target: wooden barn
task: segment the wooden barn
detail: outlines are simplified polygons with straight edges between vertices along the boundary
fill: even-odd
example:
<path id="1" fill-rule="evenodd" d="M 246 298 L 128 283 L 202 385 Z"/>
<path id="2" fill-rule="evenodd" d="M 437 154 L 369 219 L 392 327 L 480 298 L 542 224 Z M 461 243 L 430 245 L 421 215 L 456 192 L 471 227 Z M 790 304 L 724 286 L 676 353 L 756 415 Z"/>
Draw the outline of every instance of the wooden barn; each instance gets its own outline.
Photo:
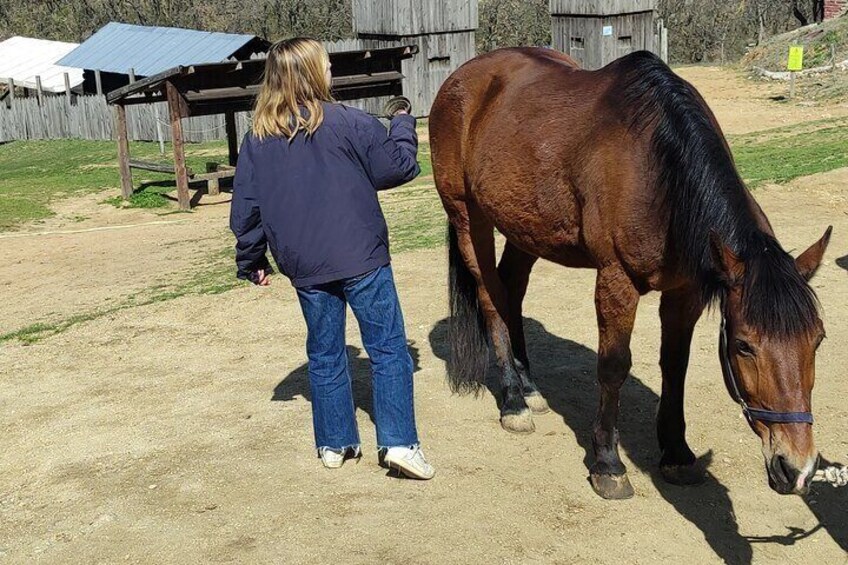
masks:
<path id="1" fill-rule="evenodd" d="M 475 56 L 475 31 L 478 26 L 478 2 L 474 0 L 353 0 L 353 29 L 365 48 L 385 48 L 411 44 L 419 46 L 419 52 L 416 56 L 403 62 L 404 86 L 404 95 L 410 98 L 416 115 L 421 116 L 427 115 L 438 91 L 445 79 L 461 65 Z"/>
<path id="2" fill-rule="evenodd" d="M 553 47 L 568 54 L 585 68 L 591 70 L 597 69 L 628 53 L 640 50 L 659 51 L 655 35 L 655 0 L 550 0 L 550 10 L 552 17 L 552 37 Z"/>

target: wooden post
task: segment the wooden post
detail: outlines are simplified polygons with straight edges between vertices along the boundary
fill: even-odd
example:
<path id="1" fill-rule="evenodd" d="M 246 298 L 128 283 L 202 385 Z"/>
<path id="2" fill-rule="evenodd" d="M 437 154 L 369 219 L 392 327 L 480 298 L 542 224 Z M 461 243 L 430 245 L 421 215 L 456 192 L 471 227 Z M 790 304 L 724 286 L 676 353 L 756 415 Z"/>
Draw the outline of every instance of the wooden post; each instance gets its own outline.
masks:
<path id="1" fill-rule="evenodd" d="M 134 68 L 130 68 L 132 69 L 129 69 L 129 79 L 130 83 L 132 83 L 136 82 L 136 78 Z"/>
<path id="2" fill-rule="evenodd" d="M 37 95 L 39 107 L 43 102 L 43 92 L 41 78 L 39 74 L 36 78 Z"/>
<path id="3" fill-rule="evenodd" d="M 794 71 L 790 71 L 790 83 L 789 98 L 793 100 L 795 93 L 795 82 L 796 72 Z"/>
<path id="4" fill-rule="evenodd" d="M 96 92 L 99 97 L 103 95 L 101 72 L 99 69 L 94 71 L 95 76 L 96 88 Z"/>
<path id="5" fill-rule="evenodd" d="M 7 98 L 7 108 L 11 108 L 14 102 L 15 96 L 15 84 L 14 79 L 10 78 L 8 84 L 9 90 L 9 94 Z"/>
<path id="6" fill-rule="evenodd" d="M 72 95 L 70 83 L 69 75 L 66 71 L 64 74 L 63 72 L 64 78 L 65 92 L 67 100 L 69 104 L 73 104 L 73 100 Z"/>
<path id="7" fill-rule="evenodd" d="M 116 125 L 118 146 L 118 161 L 121 180 L 122 194 L 123 198 L 128 200 L 133 194 L 132 174 L 129 164 L 129 151 L 127 129 L 126 110 L 125 106 L 119 104 L 115 106 Z"/>
<path id="8" fill-rule="evenodd" d="M 235 112 L 233 111 L 227 111 L 225 114 L 225 123 L 228 146 L 229 166 L 236 166 L 238 157 L 238 145 Z"/>
<path id="9" fill-rule="evenodd" d="M 183 135 L 181 119 L 183 114 L 183 103 L 181 95 L 171 82 L 166 82 L 165 86 L 169 109 L 174 157 L 174 166 L 176 174 L 179 208 L 185 211 L 190 210 L 190 201 L 187 170 L 186 170 Z"/>

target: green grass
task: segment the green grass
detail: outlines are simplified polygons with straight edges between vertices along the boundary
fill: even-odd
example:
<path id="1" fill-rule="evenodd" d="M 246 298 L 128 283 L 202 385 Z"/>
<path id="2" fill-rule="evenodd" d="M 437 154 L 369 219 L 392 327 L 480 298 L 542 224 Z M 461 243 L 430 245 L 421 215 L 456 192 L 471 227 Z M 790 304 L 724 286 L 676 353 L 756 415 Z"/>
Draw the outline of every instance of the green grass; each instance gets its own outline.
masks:
<path id="1" fill-rule="evenodd" d="M 755 188 L 768 182 L 785 183 L 797 178 L 848 166 L 848 118 L 841 118 L 772 129 L 749 134 L 729 137 L 730 143 L 739 172 L 750 188 Z"/>
<path id="2" fill-rule="evenodd" d="M 23 223 L 48 217 L 52 214 L 49 204 L 59 198 L 108 190 L 120 193 L 120 182 L 116 164 L 116 143 L 103 141 L 58 140 L 17 142 L 0 145 L 0 230 L 7 230 Z M 189 144 L 186 149 L 187 164 L 195 170 L 205 170 L 206 161 L 225 162 L 227 153 L 226 143 L 222 141 L 200 144 Z M 166 155 L 160 155 L 158 144 L 137 142 L 130 145 L 130 153 L 133 158 L 157 162 L 171 163 L 170 145 L 166 145 Z M 168 201 L 160 195 L 174 189 L 170 186 L 152 186 L 136 193 L 131 204 L 145 207 L 165 205 Z M 172 175 L 133 170 L 134 187 L 148 183 L 165 183 L 174 179 Z"/>

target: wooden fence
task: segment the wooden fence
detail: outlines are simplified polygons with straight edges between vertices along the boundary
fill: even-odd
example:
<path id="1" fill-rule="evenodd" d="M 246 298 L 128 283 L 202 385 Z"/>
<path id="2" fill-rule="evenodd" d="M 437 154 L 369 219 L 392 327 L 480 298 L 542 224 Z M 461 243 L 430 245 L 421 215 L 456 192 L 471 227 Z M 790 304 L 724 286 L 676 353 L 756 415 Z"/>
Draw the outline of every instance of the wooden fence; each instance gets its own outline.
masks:
<path id="1" fill-rule="evenodd" d="M 78 96 L 72 104 L 65 96 L 45 97 L 40 106 L 36 98 L 17 98 L 10 109 L 0 104 L 0 142 L 19 140 L 77 139 L 96 140 L 115 140 L 114 108 L 107 104 L 103 96 Z M 167 121 L 168 111 L 166 102 L 156 104 L 128 106 L 127 113 L 129 139 L 135 141 L 170 141 L 170 125 Z M 187 142 L 198 142 L 226 139 L 224 115 L 213 115 L 188 118 L 184 120 L 183 131 Z M 249 126 L 250 116 L 246 113 L 239 113 L 236 120 L 238 136 L 242 136 Z"/>

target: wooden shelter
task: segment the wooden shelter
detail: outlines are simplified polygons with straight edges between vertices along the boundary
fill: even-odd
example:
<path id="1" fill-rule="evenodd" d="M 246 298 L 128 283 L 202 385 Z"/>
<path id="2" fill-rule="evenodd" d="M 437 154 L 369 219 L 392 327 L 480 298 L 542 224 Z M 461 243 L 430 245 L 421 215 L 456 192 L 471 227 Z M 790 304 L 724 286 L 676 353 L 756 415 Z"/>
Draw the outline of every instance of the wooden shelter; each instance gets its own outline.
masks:
<path id="1" fill-rule="evenodd" d="M 415 115 L 426 116 L 439 89 L 447 77 L 460 66 L 475 55 L 475 31 L 478 26 L 478 0 L 353 0 L 353 30 L 365 47 L 379 48 L 412 44 L 419 46 L 420 55 L 404 62 L 402 70 L 405 76 L 404 95 L 411 99 Z"/>
<path id="2" fill-rule="evenodd" d="M 265 59 L 180 66 L 146 78 L 110 92 L 106 100 L 115 106 L 119 166 L 124 199 L 133 194 L 132 168 L 175 173 L 180 210 L 190 209 L 189 180 L 210 181 L 210 193 L 216 193 L 219 178 L 233 177 L 238 153 L 235 113 L 251 110 L 260 86 Z M 407 45 L 393 48 L 338 52 L 330 55 L 333 72 L 333 93 L 336 100 L 343 101 L 402 94 L 402 62 L 419 52 L 416 46 Z M 126 107 L 130 105 L 154 103 L 167 100 L 173 145 L 174 161 L 173 167 L 130 160 L 127 129 Z M 182 118 L 224 113 L 228 140 L 229 164 L 197 175 L 186 168 Z"/>
<path id="3" fill-rule="evenodd" d="M 569 55 L 587 69 L 595 70 L 626 54 L 639 50 L 657 51 L 654 20 L 656 0 L 550 0 L 550 10 L 552 17 L 552 37 L 553 47 Z"/>

